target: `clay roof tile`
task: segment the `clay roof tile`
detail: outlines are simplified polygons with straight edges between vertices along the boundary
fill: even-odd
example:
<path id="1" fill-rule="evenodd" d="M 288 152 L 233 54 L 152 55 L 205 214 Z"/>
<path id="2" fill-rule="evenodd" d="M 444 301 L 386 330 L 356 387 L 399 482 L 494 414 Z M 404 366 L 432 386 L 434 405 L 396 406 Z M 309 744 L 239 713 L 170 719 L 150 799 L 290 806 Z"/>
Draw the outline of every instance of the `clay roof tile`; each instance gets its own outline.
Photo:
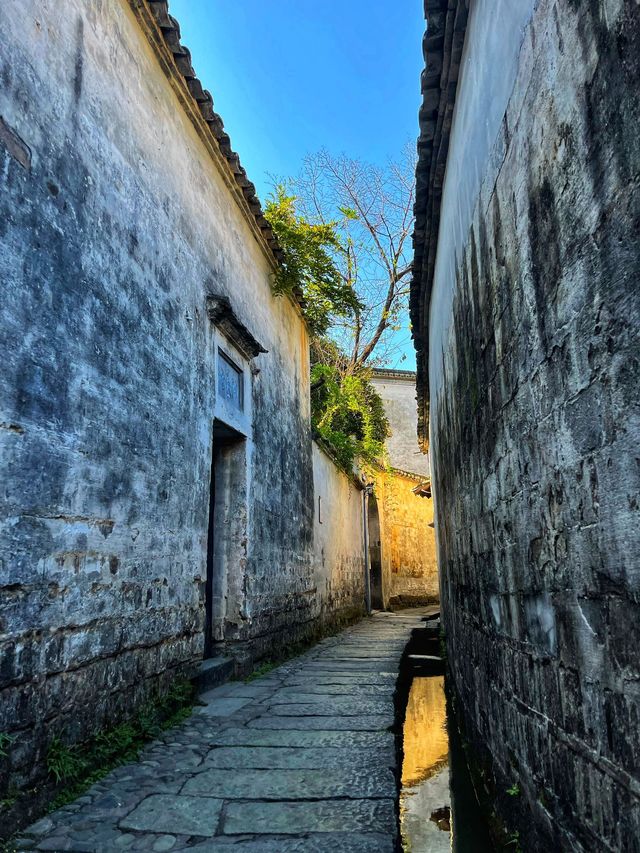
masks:
<path id="1" fill-rule="evenodd" d="M 180 26 L 177 20 L 170 14 L 167 0 L 141 0 L 149 8 L 167 46 L 171 52 L 177 69 L 183 77 L 190 92 L 229 166 L 238 185 L 277 263 L 281 263 L 283 256 L 282 251 L 272 230 L 263 214 L 261 205 L 256 195 L 255 186 L 248 178 L 238 155 L 232 148 L 229 136 L 224 130 L 224 125 L 221 118 L 213 109 L 213 99 L 210 93 L 204 89 L 193 68 L 191 61 L 191 53 L 181 42 Z"/>

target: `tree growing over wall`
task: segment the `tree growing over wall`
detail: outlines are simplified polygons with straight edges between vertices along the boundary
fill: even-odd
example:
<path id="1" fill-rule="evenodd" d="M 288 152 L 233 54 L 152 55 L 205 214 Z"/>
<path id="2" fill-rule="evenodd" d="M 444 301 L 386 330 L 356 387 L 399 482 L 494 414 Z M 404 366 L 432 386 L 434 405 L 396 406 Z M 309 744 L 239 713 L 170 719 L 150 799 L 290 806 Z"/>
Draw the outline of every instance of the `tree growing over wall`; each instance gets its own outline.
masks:
<path id="1" fill-rule="evenodd" d="M 351 471 L 355 458 L 366 465 L 380 461 L 384 455 L 384 444 L 389 428 L 382 400 L 371 383 L 369 370 L 348 371 L 345 364 L 347 359 L 328 338 L 313 341 L 311 355 L 311 399 L 312 421 L 317 432 L 331 446 L 340 466 Z M 327 359 L 327 352 L 331 352 L 331 358 Z"/>
<path id="2" fill-rule="evenodd" d="M 336 222 L 312 222 L 296 211 L 296 197 L 288 193 L 284 184 L 278 184 L 265 206 L 265 215 L 278 239 L 285 258 L 274 276 L 273 287 L 275 294 L 289 294 L 302 298 L 304 314 L 312 334 L 316 336 L 324 334 L 337 319 L 350 317 L 361 309 L 355 290 L 341 274 L 335 260 L 342 250 Z"/>
<path id="3" fill-rule="evenodd" d="M 331 336 L 347 356 L 352 370 L 368 365 L 386 363 L 396 348 L 395 335 L 408 308 L 409 281 L 412 265 L 412 246 L 415 158 L 411 148 L 407 147 L 400 158 L 383 168 L 343 156 L 334 157 L 324 151 L 308 156 L 298 177 L 291 182 L 302 215 L 319 223 L 334 223 L 339 242 L 339 250 L 334 253 L 334 260 L 344 282 L 357 294 L 359 305 L 352 314 L 338 318 L 331 328 Z"/>
<path id="4" fill-rule="evenodd" d="M 407 309 L 413 215 L 415 159 L 408 148 L 401 159 L 384 169 L 342 156 L 336 158 L 324 151 L 306 157 L 299 177 L 277 185 L 264 210 L 284 252 L 284 261 L 274 280 L 275 293 L 302 294 L 306 317 L 314 337 L 312 348 L 312 415 L 315 428 L 332 447 L 342 466 L 350 470 L 356 456 L 364 463 L 382 458 L 388 427 L 381 401 L 369 381 L 372 366 L 385 363 L 397 346 L 394 336 Z"/>

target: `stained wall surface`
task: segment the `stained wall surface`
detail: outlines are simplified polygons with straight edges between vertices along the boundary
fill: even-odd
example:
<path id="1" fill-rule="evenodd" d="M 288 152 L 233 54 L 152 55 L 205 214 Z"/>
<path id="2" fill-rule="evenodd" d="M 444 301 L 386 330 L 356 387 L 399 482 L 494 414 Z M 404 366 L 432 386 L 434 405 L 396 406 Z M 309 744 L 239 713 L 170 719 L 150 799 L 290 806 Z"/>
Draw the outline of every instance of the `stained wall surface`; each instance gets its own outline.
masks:
<path id="1" fill-rule="evenodd" d="M 385 443 L 388 467 L 385 471 L 373 471 L 380 523 L 380 542 L 382 566 L 382 597 L 384 605 L 397 606 L 413 606 L 438 600 L 439 590 L 433 518 L 433 499 L 429 496 L 418 496 L 413 491 L 420 483 L 428 482 L 430 475 L 429 456 L 421 451 L 417 439 L 416 377 L 414 372 L 377 369 L 373 371 L 371 382 L 383 401 L 385 414 L 389 422 L 390 434 Z"/>
<path id="2" fill-rule="evenodd" d="M 380 517 L 381 550 L 383 577 L 383 593 L 385 604 L 392 606 L 414 606 L 439 601 L 439 582 L 433 519 L 434 507 L 432 498 L 417 496 L 413 490 L 420 480 L 392 471 L 374 473 L 375 489 Z"/>
<path id="3" fill-rule="evenodd" d="M 516 781 L 522 794 L 509 808 L 520 815 L 520 843 L 526 850 L 637 850 L 640 836 L 640 710 L 638 636 L 640 621 L 640 361 L 640 135 L 640 17 L 636 0 L 561 0 L 502 4 L 502 14 L 483 1 L 471 5 L 446 172 L 429 328 L 430 433 L 442 599 L 450 665 L 468 732 L 502 792 Z"/>
<path id="4" fill-rule="evenodd" d="M 31 0 L 5 0 L 0 11 L 0 217 L 2 304 L 0 395 L 0 730 L 17 736 L 1 780 L 28 787 L 41 771 L 51 737 L 75 741 L 122 716 L 179 671 L 188 674 L 203 654 L 204 599 L 214 420 L 228 409 L 217 389 L 218 349 L 225 346 L 243 370 L 245 409 L 236 424 L 234 451 L 220 451 L 215 507 L 230 523 L 219 525 L 215 559 L 224 576 L 214 591 L 214 638 L 246 665 L 250 660 L 312 635 L 323 625 L 356 615 L 362 603 L 357 547 L 334 572 L 333 553 L 316 560 L 314 468 L 309 419 L 308 336 L 297 306 L 270 293 L 272 260 L 255 238 L 230 189 L 229 179 L 216 166 L 126 2 L 70 0 L 63 6 Z M 248 363 L 206 316 L 208 294 L 228 296 L 237 317 L 267 351 Z M 356 500 L 337 474 L 330 484 L 342 490 L 334 502 Z"/>
<path id="5" fill-rule="evenodd" d="M 321 601 L 320 621 L 324 625 L 335 625 L 337 619 L 347 621 L 362 615 L 365 592 L 364 530 L 362 485 L 344 474 L 322 448 L 314 442 L 313 447 L 313 472 L 315 488 L 315 503 L 313 524 L 314 536 L 314 578 L 315 594 Z"/>

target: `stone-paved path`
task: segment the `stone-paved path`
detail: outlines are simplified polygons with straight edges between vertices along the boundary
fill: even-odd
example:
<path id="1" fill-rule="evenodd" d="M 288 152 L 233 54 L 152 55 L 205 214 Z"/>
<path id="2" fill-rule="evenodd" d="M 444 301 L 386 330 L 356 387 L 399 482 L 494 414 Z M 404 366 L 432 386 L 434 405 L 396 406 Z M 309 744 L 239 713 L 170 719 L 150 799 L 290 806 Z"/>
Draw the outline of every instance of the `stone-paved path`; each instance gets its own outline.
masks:
<path id="1" fill-rule="evenodd" d="M 57 851 L 193 851 L 265 853 L 378 853 L 395 851 L 397 838 L 396 758 L 393 734 L 389 730 L 394 721 L 393 695 L 400 657 L 411 632 L 426 611 L 412 610 L 396 614 L 380 613 L 313 647 L 310 651 L 250 683 L 232 682 L 202 694 L 203 705 L 188 720 L 145 748 L 138 762 L 117 768 L 76 801 L 32 825 L 19 841 L 18 848 Z"/>

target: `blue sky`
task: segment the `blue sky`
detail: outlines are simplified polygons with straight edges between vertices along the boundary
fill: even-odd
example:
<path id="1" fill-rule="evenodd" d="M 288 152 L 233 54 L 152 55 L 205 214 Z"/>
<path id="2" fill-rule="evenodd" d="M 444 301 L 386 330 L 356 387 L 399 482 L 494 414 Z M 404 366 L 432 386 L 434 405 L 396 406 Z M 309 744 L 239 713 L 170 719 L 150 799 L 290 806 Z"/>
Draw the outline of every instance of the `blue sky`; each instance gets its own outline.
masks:
<path id="1" fill-rule="evenodd" d="M 282 177 L 297 174 L 304 155 L 323 148 L 382 165 L 397 154 L 406 142 L 417 139 L 417 116 L 420 100 L 421 42 L 424 24 L 421 0 L 207 0 L 169 0 L 170 11 L 181 25 L 182 41 L 191 51 L 194 67 L 203 84 L 213 95 L 215 109 L 222 117 L 233 145 L 263 200 L 270 190 L 270 174 Z M 411 341 L 401 347 L 408 359 L 391 365 L 412 369 L 415 363 Z M 398 339 L 408 338 L 406 330 Z"/>

